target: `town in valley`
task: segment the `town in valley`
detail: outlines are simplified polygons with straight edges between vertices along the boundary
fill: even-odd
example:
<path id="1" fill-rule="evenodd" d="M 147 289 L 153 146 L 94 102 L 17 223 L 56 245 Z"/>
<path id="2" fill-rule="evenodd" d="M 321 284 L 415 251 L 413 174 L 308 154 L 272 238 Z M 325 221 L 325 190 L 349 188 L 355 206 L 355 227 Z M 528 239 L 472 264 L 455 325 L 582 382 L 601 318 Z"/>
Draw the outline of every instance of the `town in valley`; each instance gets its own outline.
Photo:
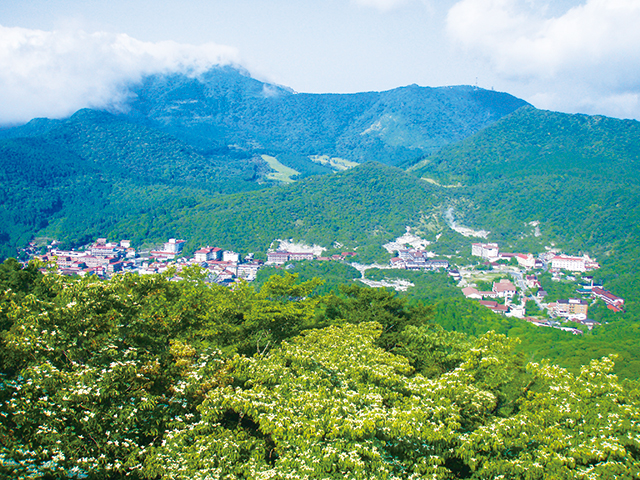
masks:
<path id="1" fill-rule="evenodd" d="M 266 266 L 286 268 L 294 262 L 306 261 L 325 262 L 346 262 L 358 269 L 362 275 L 361 282 L 373 287 L 390 287 L 401 291 L 413 286 L 407 280 L 392 280 L 377 282 L 366 279 L 365 273 L 368 268 L 384 269 L 391 273 L 398 270 L 441 271 L 454 279 L 462 295 L 499 314 L 522 319 L 538 326 L 557 328 L 576 334 L 582 334 L 579 324 L 591 329 L 600 324 L 589 318 L 589 306 L 595 302 L 601 302 L 614 312 L 624 312 L 624 300 L 606 289 L 593 278 L 600 265 L 587 255 L 571 256 L 551 249 L 541 254 L 501 252 L 498 243 L 474 243 L 470 245 L 472 258 L 478 258 L 476 265 L 451 265 L 447 258 L 438 258 L 425 248 L 428 241 L 414 245 L 403 243 L 401 236 L 398 241 L 384 246 L 394 256 L 387 265 L 362 265 L 357 262 L 357 251 L 346 251 L 329 256 L 322 256 L 324 249 L 280 241 L 273 242 L 276 247 L 266 252 L 266 261 L 256 259 L 253 253 L 243 254 L 210 246 L 198 248 L 190 258 L 184 254 L 185 240 L 172 238 L 152 250 L 137 251 L 127 239 L 114 243 L 101 238 L 83 248 L 70 250 L 59 249 L 55 241 L 39 248 L 34 241 L 19 253 L 24 262 L 35 258 L 43 263 L 42 271 L 74 276 L 94 275 L 102 279 L 128 272 L 142 275 L 172 272 L 177 278 L 186 266 L 197 266 L 206 271 L 208 281 L 228 286 L 241 281 L 254 282 L 260 269 Z M 538 278 L 538 273 L 550 273 L 553 281 L 575 283 L 575 296 L 547 301 L 547 294 Z M 537 306 L 537 314 L 529 314 L 528 304 Z"/>

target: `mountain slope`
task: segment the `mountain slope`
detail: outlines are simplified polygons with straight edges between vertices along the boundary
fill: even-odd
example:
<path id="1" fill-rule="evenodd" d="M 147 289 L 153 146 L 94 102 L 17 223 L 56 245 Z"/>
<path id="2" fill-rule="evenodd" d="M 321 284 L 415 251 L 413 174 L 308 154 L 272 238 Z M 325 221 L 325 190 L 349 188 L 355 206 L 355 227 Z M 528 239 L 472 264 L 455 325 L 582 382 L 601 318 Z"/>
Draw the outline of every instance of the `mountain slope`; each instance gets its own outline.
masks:
<path id="1" fill-rule="evenodd" d="M 221 186 L 235 180 L 252 180 L 256 175 L 254 163 L 251 159 L 243 158 L 241 162 L 232 158 L 205 157 L 197 152 L 193 148 L 171 136 L 151 128 L 132 123 L 108 113 L 82 109 L 61 125 L 49 131 L 44 137 L 50 141 L 64 146 L 97 165 L 103 171 L 139 181 L 188 185 L 193 185 L 214 191 L 225 191 Z M 233 191 L 245 189 L 234 184 Z"/>
<path id="2" fill-rule="evenodd" d="M 518 111 L 474 136 L 425 159 L 410 169 L 415 175 L 434 178 L 444 184 L 462 184 L 464 188 L 456 189 L 471 199 L 478 208 L 464 211 L 465 220 L 486 228 L 521 233 L 524 222 L 541 221 L 540 229 L 547 241 L 562 240 L 577 248 L 594 248 L 602 236 L 608 243 L 626 237 L 618 227 L 630 228 L 639 212 L 640 154 L 640 122 L 582 115 L 571 115 L 526 108 Z"/>
<path id="3" fill-rule="evenodd" d="M 295 239 L 330 247 L 337 242 L 349 249 L 359 248 L 370 249 L 372 256 L 384 252 L 379 246 L 403 233 L 406 225 L 414 224 L 423 212 L 430 212 L 437 202 L 435 187 L 408 174 L 399 169 L 372 162 L 335 175 L 310 177 L 290 185 L 232 195 L 214 196 L 203 195 L 191 197 L 191 201 L 172 205 L 166 200 L 162 203 L 141 203 L 127 202 L 128 209 L 109 226 L 108 236 L 115 238 L 129 238 L 137 244 L 150 241 L 161 241 L 170 235 L 188 239 L 186 248 L 192 250 L 202 245 L 210 244 L 241 251 L 265 252 L 275 238 Z M 57 238 L 72 240 L 77 233 L 71 224 L 59 222 L 48 225 L 47 234 Z M 400 189 L 405 195 L 397 195 Z"/>
<path id="4" fill-rule="evenodd" d="M 640 251 L 640 122 L 582 115 L 571 115 L 524 108 L 460 143 L 426 158 L 409 170 L 416 175 L 429 178 L 444 184 L 462 186 L 446 189 L 457 219 L 467 225 L 492 231 L 490 239 L 509 244 L 515 248 L 537 249 L 554 244 L 571 253 L 588 252 L 595 255 L 607 268 L 601 273 L 617 281 L 624 292 L 640 287 L 640 282 L 629 263 Z M 539 222 L 536 233 L 532 222 Z"/>
<path id="5" fill-rule="evenodd" d="M 243 156 L 202 156 L 190 146 L 165 133 L 126 120 L 104 112 L 81 110 L 66 121 L 34 121 L 17 130 L 23 137 L 11 138 L 12 131 L 5 140 L 0 140 L 0 256 L 15 256 L 16 247 L 22 247 L 50 223 L 66 225 L 64 238 L 75 244 L 90 239 L 113 223 L 111 219 L 125 217 L 135 204 L 137 210 L 159 201 L 165 208 L 174 205 L 184 205 L 184 199 L 193 206 L 193 199 L 225 193 L 244 191 L 264 187 L 258 181 L 269 170 L 263 159 Z"/>
<path id="6" fill-rule="evenodd" d="M 259 82 L 230 67 L 213 69 L 197 78 L 180 75 L 159 75 L 146 78 L 141 85 L 132 88 L 135 97 L 126 116 L 168 132 L 200 149 L 232 145 L 247 150 L 258 150 L 274 154 L 281 152 L 342 157 L 359 162 L 374 160 L 390 164 L 398 164 L 438 149 L 447 144 L 462 139 L 527 103 L 507 94 L 467 87 L 426 88 L 414 85 L 383 92 L 370 92 L 344 95 L 334 94 L 296 94 L 282 87 Z"/>
<path id="7" fill-rule="evenodd" d="M 194 206 L 210 196 L 258 189 L 275 184 L 273 168 L 293 169 L 293 180 L 331 172 L 350 163 L 329 158 L 341 157 L 363 162 L 373 158 L 388 164 L 401 164 L 469 135 L 526 103 L 509 95 L 467 87 L 427 88 L 411 86 L 384 92 L 370 92 L 347 95 L 296 94 L 287 88 L 263 83 L 232 67 L 214 68 L 197 78 L 184 75 L 160 75 L 149 77 L 133 88 L 129 111 L 117 115 L 85 109 L 64 120 L 36 119 L 20 127 L 0 131 L 0 170 L 6 180 L 2 187 L 3 202 L 0 223 L 1 256 L 10 255 L 50 222 L 50 231 L 75 244 L 88 236 L 104 234 L 135 212 L 144 216 L 160 207 L 159 218 L 175 217 L 177 207 Z M 155 227 L 143 227 L 129 235 L 140 239 Z M 312 162 L 313 155 L 325 155 L 325 165 Z M 67 166 L 49 175 L 45 173 L 58 164 Z M 48 178 L 38 179 L 38 170 Z"/>
<path id="8" fill-rule="evenodd" d="M 31 240 L 34 234 L 47 226 L 50 220 L 59 214 L 72 215 L 74 210 L 70 206 L 80 198 L 85 208 L 101 207 L 103 199 L 111 188 L 110 184 L 102 179 L 97 168 L 91 163 L 69 150 L 40 138 L 20 138 L 0 142 L 0 256 L 15 256 L 16 247 L 23 246 Z"/>

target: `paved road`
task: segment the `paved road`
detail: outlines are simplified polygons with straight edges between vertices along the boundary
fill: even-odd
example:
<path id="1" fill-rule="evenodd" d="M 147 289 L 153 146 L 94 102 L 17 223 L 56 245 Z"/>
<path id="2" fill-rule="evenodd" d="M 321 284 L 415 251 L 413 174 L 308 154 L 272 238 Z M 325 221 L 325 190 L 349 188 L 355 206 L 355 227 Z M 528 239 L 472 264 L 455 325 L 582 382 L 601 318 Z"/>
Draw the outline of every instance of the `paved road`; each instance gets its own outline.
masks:
<path id="1" fill-rule="evenodd" d="M 523 293 L 527 289 L 522 272 L 520 271 L 516 271 L 512 273 L 516 280 L 516 284 L 521 290 Z M 544 310 L 544 307 L 536 295 L 531 295 L 526 298 L 533 300 L 537 305 L 540 310 Z"/>

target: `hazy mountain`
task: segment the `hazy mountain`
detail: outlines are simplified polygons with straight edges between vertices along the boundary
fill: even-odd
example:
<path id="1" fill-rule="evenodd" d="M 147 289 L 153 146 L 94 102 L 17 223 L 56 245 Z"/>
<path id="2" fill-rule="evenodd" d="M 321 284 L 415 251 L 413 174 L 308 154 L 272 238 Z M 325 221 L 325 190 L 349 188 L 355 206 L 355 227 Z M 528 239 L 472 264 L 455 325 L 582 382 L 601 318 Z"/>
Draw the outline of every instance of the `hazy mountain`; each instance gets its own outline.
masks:
<path id="1" fill-rule="evenodd" d="M 297 94 L 286 88 L 260 82 L 231 67 L 213 69 L 201 76 L 194 78 L 184 75 L 158 75 L 149 77 L 132 89 L 134 97 L 125 116 L 167 132 L 205 152 L 231 146 L 245 150 L 271 154 L 286 153 L 335 156 L 358 162 L 374 160 L 389 164 L 398 164 L 436 150 L 448 144 L 467 137 L 527 103 L 510 95 L 466 86 L 431 88 L 413 85 L 384 92 L 371 92 L 352 94 Z"/>

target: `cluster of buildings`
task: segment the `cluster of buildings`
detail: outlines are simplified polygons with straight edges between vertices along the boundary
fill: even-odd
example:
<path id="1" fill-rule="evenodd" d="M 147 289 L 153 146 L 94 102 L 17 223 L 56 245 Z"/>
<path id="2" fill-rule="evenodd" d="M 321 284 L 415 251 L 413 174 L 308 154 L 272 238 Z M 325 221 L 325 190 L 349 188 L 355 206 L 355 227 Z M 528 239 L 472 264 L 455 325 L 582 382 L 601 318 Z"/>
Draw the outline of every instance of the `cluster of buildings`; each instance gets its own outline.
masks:
<path id="1" fill-rule="evenodd" d="M 323 261 L 342 260 L 355 256 L 355 252 L 345 252 L 328 257 L 317 256 L 311 252 L 271 251 L 267 253 L 267 262 L 255 260 L 250 253 L 244 260 L 238 253 L 211 246 L 199 248 L 190 259 L 182 255 L 186 240 L 171 238 L 159 248 L 141 254 L 131 247 L 131 242 L 125 239 L 114 244 L 101 237 L 96 242 L 79 251 L 69 251 L 61 250 L 52 245 L 45 255 L 39 256 L 43 261 L 56 264 L 59 273 L 66 275 L 96 275 L 104 278 L 119 272 L 130 271 L 142 274 L 162 273 L 169 268 L 175 268 L 178 273 L 186 266 L 197 265 L 208 271 L 210 279 L 221 284 L 227 284 L 240 279 L 251 281 L 255 279 L 260 268 L 266 265 L 282 265 L 290 261 L 317 260 Z M 533 291 L 535 300 L 546 308 L 552 318 L 562 318 L 584 324 L 591 328 L 598 323 L 588 319 L 589 300 L 602 300 L 608 308 L 616 312 L 624 311 L 624 300 L 593 282 L 593 277 L 582 276 L 588 283 L 582 285 L 578 292 L 583 298 L 562 299 L 545 304 L 541 303 L 547 295 L 536 275 L 528 274 L 523 279 L 526 287 Z M 515 258 L 520 266 L 526 269 L 546 268 L 558 275 L 560 270 L 584 273 L 599 267 L 598 263 L 587 256 L 577 257 L 548 252 L 536 258 L 531 254 L 501 253 L 497 243 L 473 243 L 472 254 L 493 262 L 503 259 L 511 260 Z M 506 278 L 493 283 L 490 291 L 481 291 L 473 286 L 468 286 L 461 291 L 466 298 L 475 299 L 482 305 L 497 313 L 525 319 L 525 296 L 518 304 L 512 300 L 518 294 L 516 285 Z M 450 270 L 448 260 L 434 259 L 432 253 L 419 249 L 400 249 L 396 258 L 390 259 L 390 266 L 395 269 L 418 270 L 447 269 L 456 280 L 460 280 L 462 275 L 456 270 Z M 551 321 L 526 318 L 536 324 L 560 327 Z"/>
<path id="2" fill-rule="evenodd" d="M 95 275 L 102 278 L 106 278 L 118 272 L 135 272 L 139 274 L 149 274 L 162 273 L 173 267 L 179 273 L 184 266 L 197 265 L 208 271 L 212 280 L 223 285 L 241 279 L 249 281 L 255 280 L 259 269 L 265 265 L 282 265 L 289 261 L 312 260 L 344 260 L 349 257 L 356 256 L 356 252 L 345 252 L 327 257 L 317 256 L 310 252 L 296 252 L 280 251 L 268 252 L 266 262 L 254 259 L 251 253 L 243 259 L 239 253 L 209 246 L 200 248 L 194 252 L 193 257 L 187 258 L 182 255 L 186 240 L 171 238 L 159 247 L 148 252 L 137 252 L 131 246 L 131 241 L 125 240 L 115 243 L 107 242 L 105 238 L 99 238 L 96 242 L 79 251 L 73 250 L 63 250 L 56 248 L 54 243 L 46 254 L 35 256 L 49 264 L 55 263 L 58 273 L 65 275 Z"/>
<path id="3" fill-rule="evenodd" d="M 617 296 L 605 289 L 600 285 L 595 284 L 592 277 L 583 277 L 583 279 L 588 281 L 589 283 L 582 285 L 578 292 L 579 293 L 584 296 L 589 296 L 593 299 L 600 299 L 606 304 L 609 309 L 615 312 L 623 312 L 625 302 L 623 298 Z"/>
<path id="4" fill-rule="evenodd" d="M 329 261 L 333 260 L 336 261 L 345 260 L 346 258 L 355 256 L 356 252 L 344 252 L 330 256 L 331 257 L 317 256 L 311 252 L 292 252 L 279 250 L 267 252 L 267 264 L 276 265 L 282 265 L 290 261 L 314 260 L 323 261 Z"/>
<path id="5" fill-rule="evenodd" d="M 47 254 L 38 257 L 44 262 L 55 262 L 59 272 L 64 275 L 92 275 L 105 276 L 124 270 L 136 255 L 136 251 L 131 246 L 130 240 L 123 240 L 117 243 L 108 243 L 105 238 L 99 238 L 96 242 L 83 251 L 67 250 L 62 250 L 52 247 Z"/>
<path id="6" fill-rule="evenodd" d="M 462 289 L 464 296 L 471 299 L 484 299 L 489 298 L 493 299 L 498 298 L 502 298 L 510 301 L 517 293 L 517 288 L 509 279 L 502 279 L 493 283 L 491 291 L 480 291 L 475 288 L 470 286 Z"/>
<path id="7" fill-rule="evenodd" d="M 519 266 L 528 269 L 541 269 L 547 266 L 553 270 L 565 270 L 573 272 L 585 272 L 599 268 L 599 264 L 586 254 L 580 257 L 566 255 L 560 253 L 548 252 L 541 255 L 537 258 L 532 253 L 512 253 L 500 252 L 498 243 L 472 243 L 472 255 L 486 259 L 490 262 L 495 262 L 499 260 L 510 260 L 515 258 Z"/>
<path id="8" fill-rule="evenodd" d="M 562 299 L 544 304 L 542 303 L 547 295 L 536 275 L 528 274 L 523 279 L 525 286 L 533 292 L 534 299 L 541 308 L 547 309 L 551 318 L 543 320 L 530 318 L 525 319 L 537 325 L 552 326 L 579 333 L 583 331 L 570 327 L 563 327 L 553 321 L 553 318 L 561 318 L 585 325 L 590 329 L 598 323 L 588 318 L 588 310 L 590 303 L 598 299 L 603 301 L 608 308 L 616 312 L 624 311 L 624 300 L 594 283 L 592 276 L 581 276 L 589 283 L 581 285 L 577 292 L 581 298 Z M 497 243 L 473 243 L 472 248 L 472 255 L 484 258 L 493 263 L 502 259 L 516 259 L 519 265 L 526 269 L 548 269 L 553 275 L 556 281 L 563 271 L 583 273 L 599 268 L 599 264 L 587 255 L 579 256 L 571 256 L 559 253 L 548 252 L 535 258 L 532 254 L 501 253 Z M 524 318 L 524 306 L 526 298 L 522 299 L 521 305 L 513 305 L 511 301 L 517 292 L 516 286 L 507 279 L 494 283 L 491 291 L 480 291 L 470 285 L 462 290 L 465 297 L 478 300 L 483 305 L 495 312 Z"/>
<path id="9" fill-rule="evenodd" d="M 117 243 L 110 243 L 100 237 L 95 243 L 88 246 L 83 250 L 61 250 L 52 246 L 47 253 L 37 257 L 47 263 L 55 263 L 59 273 L 65 275 L 94 275 L 105 278 L 119 272 L 135 272 L 142 275 L 147 274 L 161 273 L 172 267 L 180 272 L 184 266 L 198 265 L 209 271 L 210 278 L 219 283 L 228 283 L 240 278 L 250 281 L 255 279 L 259 268 L 263 266 L 263 262 L 254 260 L 251 254 L 243 261 L 239 254 L 231 251 L 225 251 L 216 247 L 206 247 L 198 249 L 192 258 L 179 257 L 183 252 L 185 240 L 171 238 L 159 248 L 141 254 L 131 247 L 131 241 L 123 240 Z"/>
<path id="10" fill-rule="evenodd" d="M 313 252 L 295 252 L 281 251 L 267 252 L 267 263 L 275 265 L 283 265 L 289 261 L 310 260 L 314 260 L 315 256 Z"/>
<path id="11" fill-rule="evenodd" d="M 519 305 L 510 303 L 518 291 L 516 287 L 509 279 L 501 279 L 497 282 L 493 282 L 491 291 L 481 291 L 471 286 L 461 289 L 466 298 L 478 300 L 480 304 L 497 313 L 506 314 L 510 314 L 510 316 L 524 317 L 524 308 Z M 500 299 L 503 301 L 498 301 L 494 299 Z"/>
<path id="12" fill-rule="evenodd" d="M 430 258 L 430 252 L 419 249 L 403 249 L 398 251 L 398 256 L 391 259 L 390 262 L 391 267 L 395 269 L 418 270 L 437 270 L 441 268 L 445 269 L 449 269 L 449 262 L 446 260 Z"/>

